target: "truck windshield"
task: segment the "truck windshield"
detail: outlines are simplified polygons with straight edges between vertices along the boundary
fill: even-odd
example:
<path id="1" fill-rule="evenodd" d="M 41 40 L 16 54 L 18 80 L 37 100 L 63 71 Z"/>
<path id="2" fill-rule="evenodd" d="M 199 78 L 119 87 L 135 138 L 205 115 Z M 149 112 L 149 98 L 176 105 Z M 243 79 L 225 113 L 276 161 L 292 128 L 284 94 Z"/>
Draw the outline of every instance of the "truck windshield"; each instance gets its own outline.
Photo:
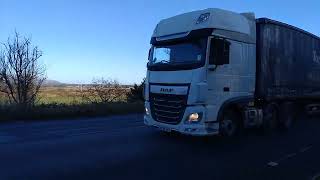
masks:
<path id="1" fill-rule="evenodd" d="M 157 46 L 153 46 L 149 59 L 150 59 L 149 64 L 149 66 L 164 65 L 173 65 L 177 66 L 181 65 L 200 64 L 204 64 L 206 52 L 207 40 L 205 39 L 200 39 L 198 40 L 173 44 L 163 45 Z"/>

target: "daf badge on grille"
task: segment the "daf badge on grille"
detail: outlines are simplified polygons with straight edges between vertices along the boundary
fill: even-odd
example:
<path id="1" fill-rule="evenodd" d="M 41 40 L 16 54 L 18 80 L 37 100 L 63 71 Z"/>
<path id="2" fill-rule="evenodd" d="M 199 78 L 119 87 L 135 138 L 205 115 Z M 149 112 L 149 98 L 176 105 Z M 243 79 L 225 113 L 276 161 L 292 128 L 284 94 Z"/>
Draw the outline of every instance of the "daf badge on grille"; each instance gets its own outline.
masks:
<path id="1" fill-rule="evenodd" d="M 170 88 L 162 88 L 161 87 L 160 92 L 165 92 L 169 93 L 174 91 L 174 89 Z"/>

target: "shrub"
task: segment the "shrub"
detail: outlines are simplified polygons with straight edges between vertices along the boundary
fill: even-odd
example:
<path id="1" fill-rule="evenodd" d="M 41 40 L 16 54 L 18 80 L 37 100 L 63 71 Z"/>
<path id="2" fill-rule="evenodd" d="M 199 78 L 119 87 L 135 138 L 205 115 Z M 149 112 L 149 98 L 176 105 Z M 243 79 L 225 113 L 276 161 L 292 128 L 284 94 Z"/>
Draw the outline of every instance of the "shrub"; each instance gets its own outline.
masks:
<path id="1" fill-rule="evenodd" d="M 128 101 L 132 102 L 139 101 L 144 101 L 144 91 L 145 81 L 145 77 L 142 82 L 138 85 L 139 84 L 134 84 L 133 88 L 130 88 L 130 92 L 128 94 Z"/>
<path id="2" fill-rule="evenodd" d="M 99 78 L 101 79 L 94 79 L 91 84 L 85 86 L 81 86 L 81 88 L 78 92 L 81 97 L 85 102 L 90 103 L 96 103 L 94 104 L 100 103 L 121 102 L 125 101 L 126 97 L 126 89 L 125 89 L 115 80 L 106 80 L 103 78 Z"/>

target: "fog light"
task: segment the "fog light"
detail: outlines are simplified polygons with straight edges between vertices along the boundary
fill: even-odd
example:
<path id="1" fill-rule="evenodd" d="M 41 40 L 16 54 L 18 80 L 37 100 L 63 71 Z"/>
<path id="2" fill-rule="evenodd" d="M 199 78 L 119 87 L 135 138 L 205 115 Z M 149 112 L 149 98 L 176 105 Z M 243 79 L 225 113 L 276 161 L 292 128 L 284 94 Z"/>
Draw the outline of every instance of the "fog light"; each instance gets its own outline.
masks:
<path id="1" fill-rule="evenodd" d="M 202 113 L 193 113 L 189 115 L 188 122 L 199 122 L 200 121 L 202 117 Z"/>
<path id="2" fill-rule="evenodd" d="M 145 109 L 145 114 L 148 115 L 149 115 L 149 111 L 147 107 Z"/>

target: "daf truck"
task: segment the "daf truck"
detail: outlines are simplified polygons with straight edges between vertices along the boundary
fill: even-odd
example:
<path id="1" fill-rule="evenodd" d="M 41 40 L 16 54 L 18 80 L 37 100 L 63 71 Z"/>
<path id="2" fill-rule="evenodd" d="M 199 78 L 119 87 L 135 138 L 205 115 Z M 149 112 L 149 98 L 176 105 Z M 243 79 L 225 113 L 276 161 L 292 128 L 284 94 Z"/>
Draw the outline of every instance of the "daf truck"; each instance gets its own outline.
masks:
<path id="1" fill-rule="evenodd" d="M 162 20 L 158 23 L 151 38 L 151 48 L 149 52 L 149 58 L 144 92 L 145 96 L 145 108 L 144 123 L 149 126 L 156 127 L 164 131 L 175 131 L 185 134 L 198 136 L 215 135 L 234 136 L 240 129 L 251 128 L 259 128 L 263 130 L 274 129 L 280 127 L 286 129 L 290 127 L 295 117 L 296 109 L 305 109 L 310 112 L 318 112 L 320 108 L 319 104 L 320 96 L 320 38 L 299 28 L 267 18 L 256 19 L 254 13 L 237 13 L 213 8 L 186 13 Z"/>

